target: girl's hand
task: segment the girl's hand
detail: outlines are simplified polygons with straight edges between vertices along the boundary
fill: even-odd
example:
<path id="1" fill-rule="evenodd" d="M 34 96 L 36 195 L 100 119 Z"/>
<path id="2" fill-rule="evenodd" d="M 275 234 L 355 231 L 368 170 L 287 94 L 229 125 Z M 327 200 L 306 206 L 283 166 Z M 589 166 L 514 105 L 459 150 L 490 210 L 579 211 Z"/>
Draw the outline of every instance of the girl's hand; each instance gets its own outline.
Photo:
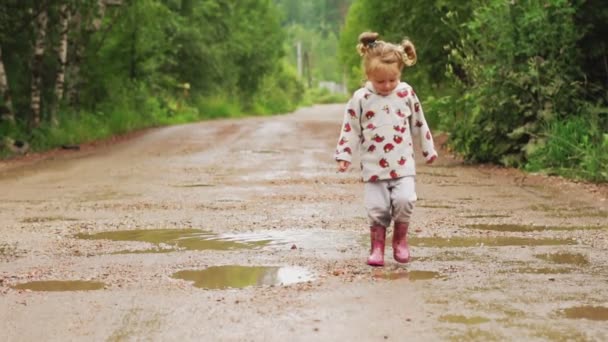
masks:
<path id="1" fill-rule="evenodd" d="M 349 167 L 351 163 L 347 161 L 341 160 L 339 160 L 338 163 L 338 172 L 345 172 Z"/>

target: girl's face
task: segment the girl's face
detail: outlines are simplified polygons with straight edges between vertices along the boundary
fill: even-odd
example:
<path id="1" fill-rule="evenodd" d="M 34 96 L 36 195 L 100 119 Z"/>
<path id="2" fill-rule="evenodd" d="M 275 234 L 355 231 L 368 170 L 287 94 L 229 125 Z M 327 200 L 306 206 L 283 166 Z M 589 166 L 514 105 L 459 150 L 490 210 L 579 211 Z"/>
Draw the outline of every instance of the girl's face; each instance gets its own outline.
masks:
<path id="1" fill-rule="evenodd" d="M 373 72 L 367 73 L 367 78 L 372 84 L 377 93 L 383 96 L 387 96 L 390 95 L 400 82 L 400 78 L 401 74 L 397 67 L 382 67 L 374 70 Z"/>

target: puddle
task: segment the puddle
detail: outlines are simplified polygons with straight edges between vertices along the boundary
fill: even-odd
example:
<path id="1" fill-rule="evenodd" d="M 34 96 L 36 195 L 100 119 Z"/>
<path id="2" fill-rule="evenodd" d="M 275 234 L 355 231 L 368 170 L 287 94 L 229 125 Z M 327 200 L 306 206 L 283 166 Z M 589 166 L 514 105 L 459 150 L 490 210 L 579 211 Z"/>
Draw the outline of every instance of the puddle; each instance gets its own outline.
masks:
<path id="1" fill-rule="evenodd" d="M 216 185 L 212 184 L 200 183 L 198 184 L 184 184 L 174 185 L 174 187 L 186 188 L 203 187 L 213 187 Z"/>
<path id="2" fill-rule="evenodd" d="M 567 264 L 579 266 L 586 266 L 590 264 L 590 263 L 586 256 L 578 253 L 574 253 L 560 252 L 562 253 L 541 254 L 535 255 L 535 257 L 548 261 L 555 263 L 562 264 Z"/>
<path id="3" fill-rule="evenodd" d="M 120 254 L 133 253 L 158 253 L 173 252 L 179 250 L 221 250 L 256 249 L 270 246 L 290 248 L 295 244 L 297 249 L 303 248 L 326 249 L 335 250 L 339 248 L 344 248 L 354 245 L 355 235 L 343 232 L 310 230 L 304 231 L 289 230 L 285 231 L 271 231 L 251 233 L 217 234 L 197 229 L 155 229 L 151 230 L 134 230 L 103 232 L 92 234 L 76 234 L 77 238 L 91 240 L 131 241 L 152 243 L 156 247 L 144 250 L 121 251 Z"/>
<path id="4" fill-rule="evenodd" d="M 517 237 L 482 237 L 477 237 L 473 238 L 463 237 L 446 238 L 432 237 L 413 237 L 408 240 L 412 246 L 425 247 L 435 247 L 439 248 L 450 247 L 464 247 L 487 246 L 543 246 L 566 245 L 575 245 L 577 241 L 570 239 L 540 239 Z"/>
<path id="5" fill-rule="evenodd" d="M 518 273 L 544 274 L 568 274 L 573 272 L 573 269 L 569 268 L 536 268 L 528 267 L 526 268 L 520 268 L 513 270 L 513 272 Z M 503 270 L 505 271 L 501 271 L 501 273 L 511 273 L 511 271 L 507 270 Z"/>
<path id="6" fill-rule="evenodd" d="M 454 174 L 449 174 L 434 172 L 430 172 L 418 171 L 417 174 L 420 175 L 426 175 L 434 177 L 442 177 L 455 178 L 459 177 L 458 175 Z"/>
<path id="7" fill-rule="evenodd" d="M 595 217 L 608 218 L 608 211 L 593 207 L 588 206 L 584 207 L 558 207 L 542 204 L 538 205 L 534 205 L 530 207 L 531 210 L 540 211 L 550 214 L 556 217 Z"/>
<path id="8" fill-rule="evenodd" d="M 314 280 L 312 276 L 309 272 L 302 268 L 294 267 L 273 267 L 251 266 L 239 266 L 231 265 L 229 266 L 216 266 L 201 270 L 185 270 L 174 273 L 171 277 L 194 282 L 194 286 L 198 288 L 209 289 L 218 289 L 243 288 L 253 286 L 287 285 Z"/>
<path id="9" fill-rule="evenodd" d="M 573 307 L 562 310 L 562 314 L 567 318 L 572 319 L 585 319 L 597 321 L 608 321 L 608 308 L 600 306 L 579 306 L 577 307 Z"/>
<path id="10" fill-rule="evenodd" d="M 495 231 L 510 232 L 523 232 L 546 231 L 561 231 L 584 230 L 588 230 L 605 229 L 608 227 L 595 226 L 591 227 L 569 227 L 547 226 L 520 225 L 508 224 L 474 224 L 472 225 L 468 225 L 468 228 L 474 229 Z"/>
<path id="11" fill-rule="evenodd" d="M 480 324 L 490 322 L 490 320 L 486 318 L 478 316 L 473 316 L 469 317 L 462 315 L 444 315 L 439 317 L 439 321 L 450 323 L 466 324 L 469 325 Z"/>
<path id="12" fill-rule="evenodd" d="M 40 291 L 49 291 L 53 292 L 64 291 L 86 291 L 104 289 L 105 284 L 101 282 L 89 281 L 33 281 L 12 286 L 13 289 L 23 290 Z"/>
<path id="13" fill-rule="evenodd" d="M 21 220 L 22 223 L 40 223 L 58 221 L 78 221 L 78 219 L 65 217 L 61 216 L 50 216 L 46 217 L 28 217 Z"/>
<path id="14" fill-rule="evenodd" d="M 443 278 L 440 273 L 432 271 L 412 271 L 398 270 L 394 271 L 388 270 L 374 270 L 371 278 L 377 279 L 394 280 L 403 279 L 407 279 L 412 281 L 425 280 L 436 279 Z"/>
<path id="15" fill-rule="evenodd" d="M 465 218 L 507 218 L 511 217 L 509 215 L 495 214 L 481 214 L 477 215 L 470 215 L 462 216 Z"/>
<path id="16" fill-rule="evenodd" d="M 145 242 L 155 244 L 160 247 L 148 251 L 153 252 L 173 251 L 179 249 L 192 250 L 224 250 L 247 249 L 253 249 L 265 246 L 271 241 L 262 239 L 258 235 L 258 239 L 250 238 L 227 237 L 223 238 L 219 235 L 196 229 L 158 229 L 154 230 L 133 230 L 104 232 L 93 234 L 77 234 L 76 237 L 81 239 L 94 240 L 129 241 Z M 168 245 L 174 247 L 174 250 L 163 248 Z"/>

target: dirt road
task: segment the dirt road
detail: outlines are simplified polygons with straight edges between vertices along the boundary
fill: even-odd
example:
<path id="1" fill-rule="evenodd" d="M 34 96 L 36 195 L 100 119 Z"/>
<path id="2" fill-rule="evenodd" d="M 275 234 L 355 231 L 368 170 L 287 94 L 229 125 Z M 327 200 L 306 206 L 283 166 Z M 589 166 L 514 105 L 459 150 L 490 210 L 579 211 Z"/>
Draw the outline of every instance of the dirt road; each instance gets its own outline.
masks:
<path id="1" fill-rule="evenodd" d="M 331 159 L 341 120 L 342 105 L 311 107 L 286 116 L 215 121 L 152 130 L 136 138 L 104 147 L 61 154 L 43 161 L 0 162 L 0 341 L 119 341 L 123 340 L 186 341 L 493 341 L 608 341 L 608 205 L 606 188 L 489 167 L 467 166 L 443 153 L 435 166 L 418 166 L 418 200 L 411 231 L 413 261 L 404 266 L 395 263 L 387 246 L 387 266 L 373 269 L 364 264 L 369 246 L 358 173 L 337 174 Z M 82 288 L 89 291 L 50 291 Z"/>

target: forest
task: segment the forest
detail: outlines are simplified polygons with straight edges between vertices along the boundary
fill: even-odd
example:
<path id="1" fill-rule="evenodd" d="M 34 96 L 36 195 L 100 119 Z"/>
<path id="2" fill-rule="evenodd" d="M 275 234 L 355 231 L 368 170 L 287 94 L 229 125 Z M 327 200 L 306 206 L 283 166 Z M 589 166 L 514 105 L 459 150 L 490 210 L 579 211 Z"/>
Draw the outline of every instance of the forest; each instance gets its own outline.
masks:
<path id="1" fill-rule="evenodd" d="M 418 64 L 405 71 L 402 78 L 417 89 L 432 127 L 448 135 L 448 148 L 470 163 L 491 163 L 600 183 L 608 181 L 608 54 L 605 37 L 608 33 L 608 3 L 601 0 L 473 0 L 465 2 L 445 0 L 310 0 L 3 0 L 0 4 L 0 158 L 11 158 L 20 154 L 72 146 L 145 128 L 227 117 L 283 114 L 314 103 L 344 102 L 350 92 L 360 86 L 364 76 L 355 47 L 362 31 L 377 31 L 386 41 L 397 42 L 407 36 L 415 43 L 418 53 Z M 332 93 L 318 86 L 322 81 L 346 85 L 347 92 Z"/>

